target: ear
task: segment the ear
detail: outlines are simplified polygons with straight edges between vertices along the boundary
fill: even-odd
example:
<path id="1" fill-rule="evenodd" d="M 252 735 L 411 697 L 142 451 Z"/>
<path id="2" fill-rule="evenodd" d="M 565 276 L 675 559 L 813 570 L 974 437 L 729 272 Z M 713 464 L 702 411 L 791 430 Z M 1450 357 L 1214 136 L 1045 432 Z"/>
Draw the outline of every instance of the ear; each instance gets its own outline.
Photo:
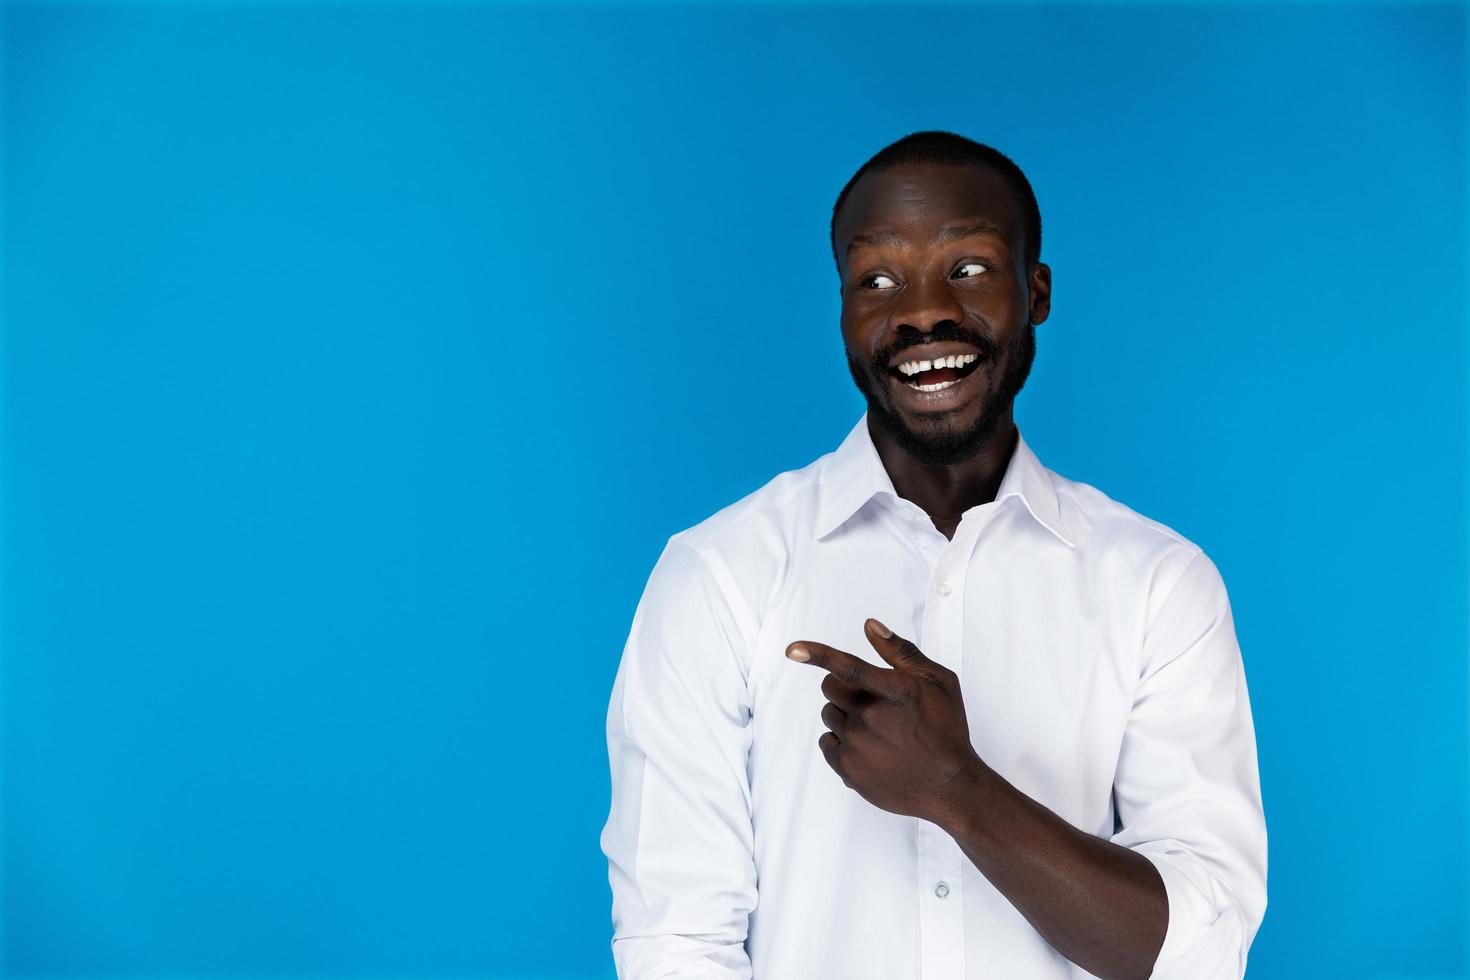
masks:
<path id="1" fill-rule="evenodd" d="M 1051 292 L 1051 271 L 1048 265 L 1038 262 L 1029 275 L 1030 309 L 1030 323 L 1035 326 L 1045 321 L 1049 315 Z"/>

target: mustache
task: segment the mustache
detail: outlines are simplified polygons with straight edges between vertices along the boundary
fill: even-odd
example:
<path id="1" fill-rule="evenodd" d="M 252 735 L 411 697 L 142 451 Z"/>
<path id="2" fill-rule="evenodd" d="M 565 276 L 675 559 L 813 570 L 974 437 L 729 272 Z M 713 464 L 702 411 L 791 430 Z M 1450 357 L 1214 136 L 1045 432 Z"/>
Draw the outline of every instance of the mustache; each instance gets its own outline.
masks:
<path id="1" fill-rule="evenodd" d="M 873 360 L 874 366 L 881 372 L 892 362 L 896 356 L 912 349 L 916 349 L 943 342 L 959 342 L 971 345 L 981 352 L 981 360 L 993 360 L 998 357 L 999 351 L 997 345 L 988 338 L 980 334 L 958 329 L 936 329 L 932 332 L 893 344 L 877 352 Z"/>

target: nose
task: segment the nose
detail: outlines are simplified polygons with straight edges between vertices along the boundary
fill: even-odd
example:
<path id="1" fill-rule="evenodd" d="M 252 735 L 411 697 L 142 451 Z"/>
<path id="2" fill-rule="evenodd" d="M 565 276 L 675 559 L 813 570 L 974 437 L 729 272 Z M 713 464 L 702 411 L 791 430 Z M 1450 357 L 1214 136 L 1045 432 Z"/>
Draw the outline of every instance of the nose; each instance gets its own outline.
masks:
<path id="1" fill-rule="evenodd" d="M 941 282 L 926 278 L 919 279 L 903 292 L 903 303 L 893 311 L 891 323 L 894 329 L 907 326 L 925 333 L 931 332 L 938 323 L 947 321 L 954 324 L 960 323 L 964 317 L 964 311 L 947 281 Z"/>

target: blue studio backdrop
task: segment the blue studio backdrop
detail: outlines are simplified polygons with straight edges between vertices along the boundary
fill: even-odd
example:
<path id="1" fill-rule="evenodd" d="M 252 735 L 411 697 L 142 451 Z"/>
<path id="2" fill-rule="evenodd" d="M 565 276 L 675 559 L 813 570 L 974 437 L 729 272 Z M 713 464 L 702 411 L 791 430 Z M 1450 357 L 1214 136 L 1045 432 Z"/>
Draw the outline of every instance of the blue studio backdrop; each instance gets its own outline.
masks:
<path id="1" fill-rule="evenodd" d="M 1255 712 L 1270 840 L 1270 905 L 1250 957 L 1253 978 L 1467 976 L 1466 8 L 1462 5 L 282 4 L 10 4 L 3 14 L 3 767 L 1 966 L 6 977 L 610 977 L 610 893 L 598 839 L 609 797 L 604 721 L 613 675 L 641 587 L 667 536 L 835 446 L 864 407 L 843 361 L 826 220 L 849 173 L 882 144 L 918 128 L 950 128 L 999 147 L 1025 168 L 1039 195 L 1055 301 L 1016 417 L 1044 463 L 1178 529 L 1213 555 L 1230 589 Z"/>

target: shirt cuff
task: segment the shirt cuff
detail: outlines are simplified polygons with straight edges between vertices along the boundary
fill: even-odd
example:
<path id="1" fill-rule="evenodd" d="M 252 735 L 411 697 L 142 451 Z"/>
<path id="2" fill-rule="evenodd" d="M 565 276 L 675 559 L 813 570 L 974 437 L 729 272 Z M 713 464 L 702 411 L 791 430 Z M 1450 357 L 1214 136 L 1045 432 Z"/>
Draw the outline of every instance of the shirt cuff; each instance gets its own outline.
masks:
<path id="1" fill-rule="evenodd" d="M 1149 980 L 1242 980 L 1245 970 L 1240 911 L 1232 896 L 1196 858 L 1175 841 L 1158 841 L 1133 847 L 1154 864 L 1164 884 L 1168 903 L 1168 922 L 1165 936 Z"/>

